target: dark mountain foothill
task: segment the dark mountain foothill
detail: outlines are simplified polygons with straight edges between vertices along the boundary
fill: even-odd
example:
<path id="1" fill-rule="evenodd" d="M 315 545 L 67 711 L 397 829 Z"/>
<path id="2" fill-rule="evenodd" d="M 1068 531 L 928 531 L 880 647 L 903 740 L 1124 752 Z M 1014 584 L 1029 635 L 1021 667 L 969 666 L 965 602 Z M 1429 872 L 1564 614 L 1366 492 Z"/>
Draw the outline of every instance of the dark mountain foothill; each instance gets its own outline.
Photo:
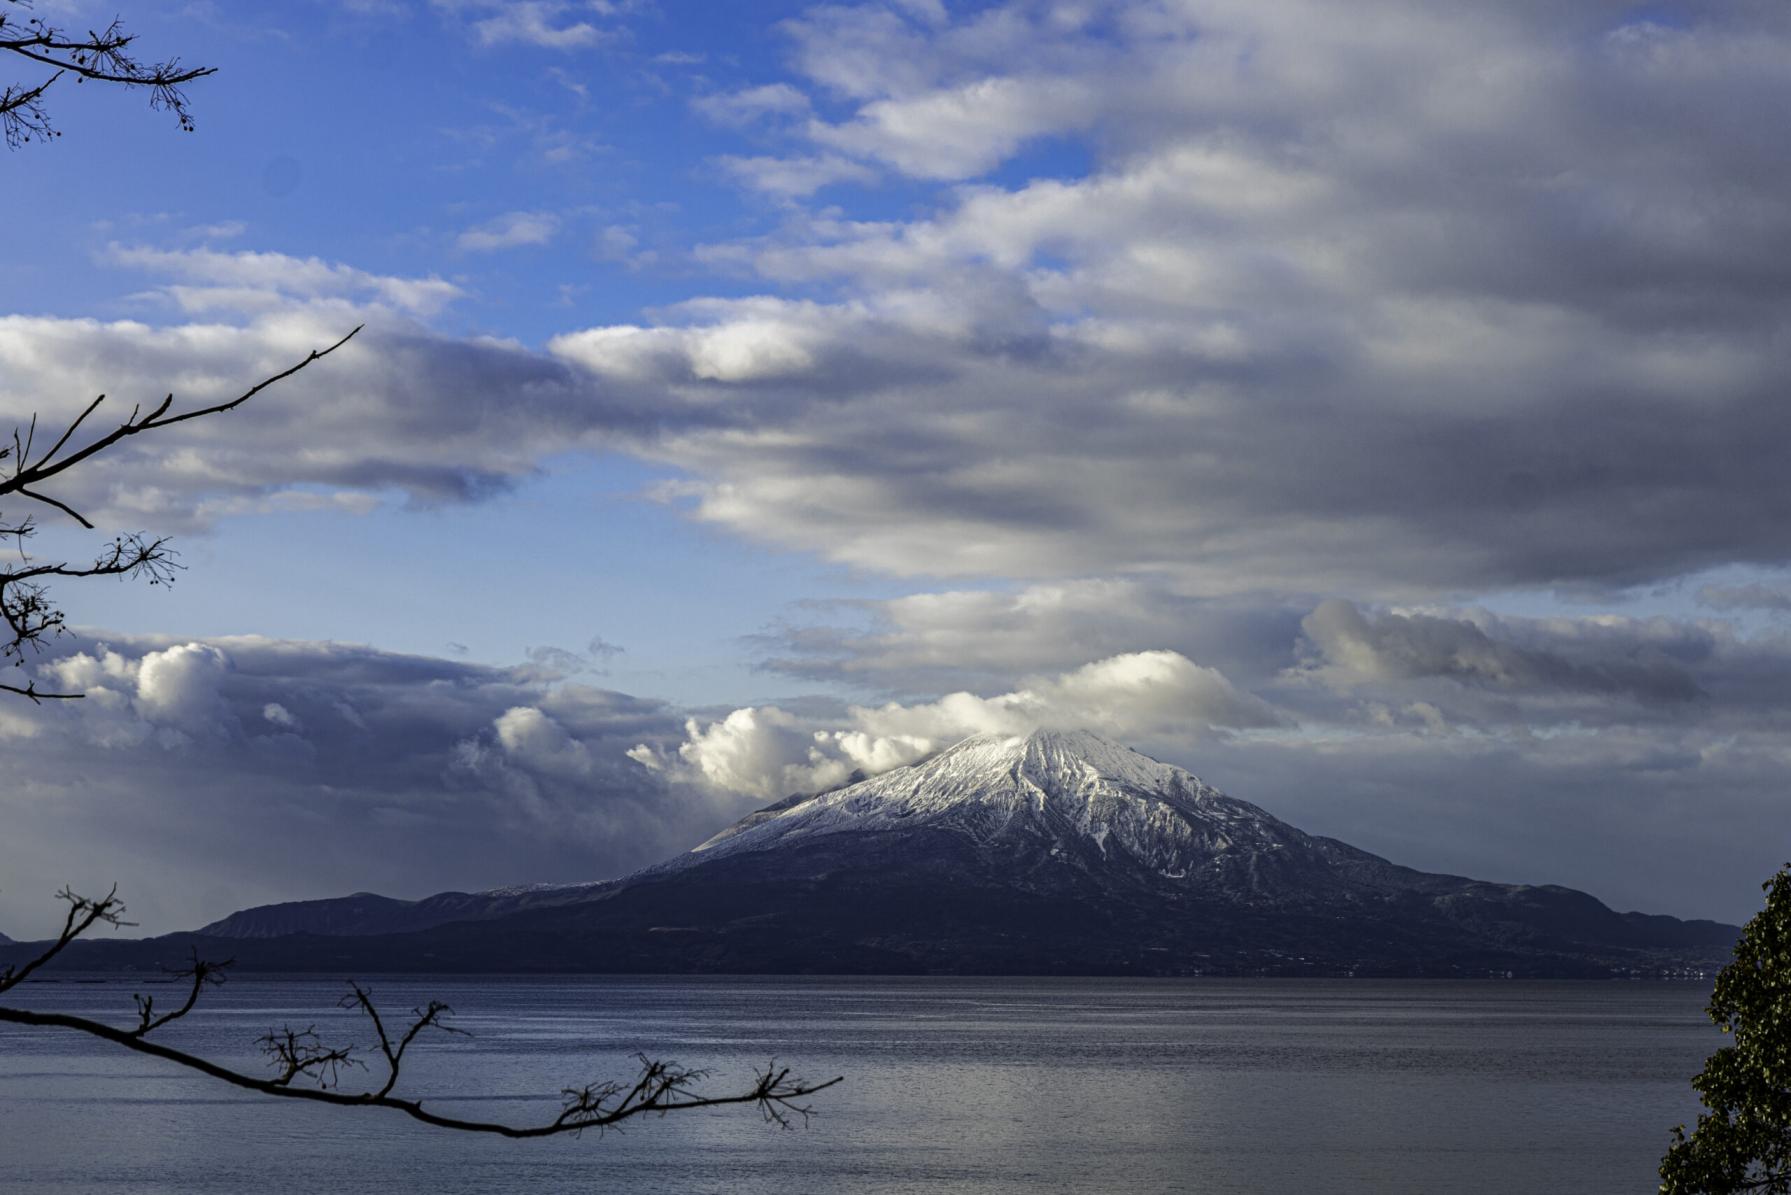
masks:
<path id="1" fill-rule="evenodd" d="M 346 973 L 411 972 L 1110 974 L 1156 976 L 1214 974 L 1587 977 L 1711 972 L 1725 961 L 1739 930 L 1718 923 L 1614 911 L 1587 894 L 1563 887 L 1501 884 L 1410 870 L 1336 840 L 1307 834 L 1185 772 L 1088 732 L 1039 731 L 1027 736 L 976 736 L 915 765 L 759 810 L 686 854 L 620 880 L 583 885 L 529 887 L 401 901 L 369 894 L 248 909 L 191 933 L 138 941 L 97 941 L 70 952 L 71 968 L 152 968 L 189 952 L 236 959 L 239 969 Z"/>

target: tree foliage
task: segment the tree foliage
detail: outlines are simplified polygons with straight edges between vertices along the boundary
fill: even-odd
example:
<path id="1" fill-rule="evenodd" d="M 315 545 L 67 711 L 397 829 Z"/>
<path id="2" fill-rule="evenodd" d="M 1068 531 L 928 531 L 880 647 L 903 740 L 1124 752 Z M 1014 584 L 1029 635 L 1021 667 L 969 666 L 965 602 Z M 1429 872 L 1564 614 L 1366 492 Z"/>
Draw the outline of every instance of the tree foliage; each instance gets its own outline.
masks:
<path id="1" fill-rule="evenodd" d="M 1768 894 L 1764 909 L 1745 925 L 1731 962 L 1720 972 L 1707 1013 L 1733 1041 L 1716 1051 L 1692 1082 L 1707 1108 L 1688 1137 L 1682 1125 L 1674 1129 L 1674 1142 L 1660 1166 L 1663 1195 L 1728 1195 L 1739 1192 L 1791 1195 L 1791 864 L 1762 886 Z"/>

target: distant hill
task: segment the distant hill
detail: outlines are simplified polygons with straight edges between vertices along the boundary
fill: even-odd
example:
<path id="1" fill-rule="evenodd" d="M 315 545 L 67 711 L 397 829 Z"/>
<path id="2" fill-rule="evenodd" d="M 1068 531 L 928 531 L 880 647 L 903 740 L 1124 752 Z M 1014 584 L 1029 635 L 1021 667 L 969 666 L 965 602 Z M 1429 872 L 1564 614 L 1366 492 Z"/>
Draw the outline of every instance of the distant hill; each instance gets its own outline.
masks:
<path id="1" fill-rule="evenodd" d="M 1615 911 L 1585 893 L 1562 887 L 1499 884 L 1408 869 L 1333 839 L 1309 835 L 1166 764 L 1090 733 L 1041 731 L 1026 737 L 973 737 L 915 766 L 762 809 L 686 854 L 627 878 L 600 884 L 444 894 L 411 903 L 369 894 L 245 910 L 188 935 L 88 948 L 88 965 L 139 965 L 192 943 L 237 958 L 239 967 L 291 970 L 865 973 L 1280 974 L 1599 976 L 1711 969 L 1726 961 L 1737 927 Z"/>

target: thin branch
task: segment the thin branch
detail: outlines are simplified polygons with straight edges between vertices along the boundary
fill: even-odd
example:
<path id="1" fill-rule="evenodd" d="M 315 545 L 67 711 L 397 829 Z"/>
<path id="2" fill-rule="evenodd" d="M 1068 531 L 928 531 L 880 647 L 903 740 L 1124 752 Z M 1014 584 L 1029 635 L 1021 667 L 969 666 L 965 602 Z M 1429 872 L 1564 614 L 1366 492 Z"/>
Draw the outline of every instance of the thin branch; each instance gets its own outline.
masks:
<path id="1" fill-rule="evenodd" d="M 85 529 L 92 530 L 94 525 L 76 510 L 59 500 L 26 489 L 22 484 L 13 488 L 20 495 L 51 506 L 64 512 L 74 519 Z"/>
<path id="2" fill-rule="evenodd" d="M 16 492 L 40 501 L 52 501 L 27 490 L 59 474 L 130 436 L 166 427 L 192 419 L 233 410 L 268 387 L 297 373 L 340 348 L 360 332 L 365 325 L 360 325 L 324 349 L 311 351 L 302 361 L 262 380 L 231 400 L 164 418 L 172 403 L 172 395 L 166 396 L 149 414 L 139 418 L 137 411 L 110 432 L 77 451 L 59 460 L 52 460 L 49 453 L 32 465 L 18 459 L 11 477 L 0 478 L 0 496 Z M 103 394 L 84 411 L 58 441 L 58 448 L 65 444 L 69 435 L 105 398 Z"/>
<path id="3" fill-rule="evenodd" d="M 89 81 L 148 92 L 151 109 L 172 111 L 182 129 L 191 132 L 194 126 L 182 87 L 217 72 L 212 67 L 182 67 L 177 58 L 146 66 L 128 53 L 136 38 L 125 33 L 116 19 L 102 31 L 74 36 L 34 15 L 22 21 L 0 12 L 0 53 L 10 53 L 41 67 L 49 67 L 53 73 L 34 86 L 8 85 L 0 94 L 0 132 L 9 146 L 16 147 L 33 139 L 48 140 L 59 136 L 44 107 L 45 93 L 66 75 L 74 75 L 77 82 Z M 28 0 L 12 0 L 19 7 L 29 7 Z"/>
<path id="4" fill-rule="evenodd" d="M 86 694 L 78 693 L 47 692 L 36 689 L 34 681 L 22 687 L 0 682 L 0 692 L 6 692 L 25 697 L 39 705 L 46 700 L 69 700 L 82 699 Z"/>
<path id="5" fill-rule="evenodd" d="M 211 964 L 194 955 L 192 966 L 175 974 L 192 980 L 185 1002 L 176 1010 L 156 1017 L 152 999 L 137 995 L 137 1027 L 127 1030 L 81 1016 L 0 1006 L 0 1023 L 73 1030 L 189 1068 L 236 1087 L 269 1095 L 345 1106 L 388 1108 L 435 1127 L 522 1139 L 606 1129 L 638 1116 L 744 1104 L 756 1105 L 767 1122 L 789 1129 L 798 1115 L 806 1122 L 813 1109 L 799 1101 L 842 1082 L 843 1076 L 812 1084 L 791 1077 L 790 1070 L 769 1063 L 745 1092 L 705 1097 L 695 1088 L 709 1073 L 637 1054 L 640 1071 L 630 1086 L 610 1081 L 564 1090 L 560 1113 L 545 1124 L 515 1125 L 445 1115 L 424 1107 L 421 1101 L 392 1096 L 406 1050 L 426 1028 L 461 1034 L 443 1021 L 451 1009 L 437 1000 L 413 1010 L 413 1022 L 394 1044 L 368 990 L 353 982 L 340 1007 L 361 1010 L 372 1021 L 389 1072 L 378 1090 L 345 1093 L 338 1088 L 341 1070 L 366 1067 L 352 1046 L 329 1046 L 312 1028 L 269 1030 L 257 1043 L 276 1073 L 271 1078 L 252 1076 L 150 1039 L 148 1033 L 190 1012 L 207 986 L 222 983 L 229 963 Z M 13 989 L 98 922 L 127 926 L 115 887 L 102 900 L 85 899 L 66 888 L 57 895 L 70 904 L 61 933 L 45 951 L 21 969 L 0 972 L 0 994 Z M 316 1086 L 294 1086 L 298 1079 L 308 1079 Z"/>
<path id="6" fill-rule="evenodd" d="M 134 995 L 139 1014 L 139 1027 L 133 1031 L 135 1036 L 141 1037 L 188 1014 L 195 1006 L 204 988 L 209 985 L 223 985 L 226 970 L 235 963 L 233 959 L 216 964 L 199 958 L 196 948 L 192 948 L 190 967 L 173 973 L 174 978 L 186 978 L 191 980 L 190 988 L 183 1004 L 173 1011 L 158 1016 L 154 1016 L 154 996 Z"/>
<path id="7" fill-rule="evenodd" d="M 788 1126 L 788 1114 L 809 1115 L 812 1110 L 795 1102 L 843 1082 L 843 1077 L 812 1084 L 790 1079 L 787 1069 L 762 1072 L 748 1090 L 718 1097 L 690 1094 L 678 1077 L 697 1073 L 665 1069 L 667 1064 L 647 1062 L 662 1071 L 643 1089 L 642 1097 L 617 1104 L 600 1093 L 614 1088 L 611 1084 L 569 1092 L 567 1106 L 556 1119 L 545 1124 L 522 1126 L 443 1115 L 425 1107 L 420 1101 L 385 1094 L 343 1092 L 332 1086 L 292 1087 L 292 1080 L 305 1074 L 318 1079 L 333 1066 L 359 1065 L 346 1048 L 329 1049 L 291 1029 L 263 1037 L 264 1050 L 271 1044 L 281 1072 L 275 1079 L 252 1077 L 198 1056 L 106 1024 L 78 1016 L 0 1007 L 0 1023 L 73 1030 L 192 1069 L 233 1086 L 267 1095 L 352 1107 L 389 1109 L 434 1127 L 520 1139 L 539 1138 L 611 1127 L 638 1116 L 747 1104 L 758 1105 L 769 1121 Z"/>
<path id="8" fill-rule="evenodd" d="M 381 1097 L 386 1096 L 398 1082 L 403 1057 L 406 1050 L 421 1032 L 431 1027 L 445 1033 L 467 1036 L 464 1031 L 446 1024 L 444 1018 L 453 1011 L 446 1003 L 431 1000 L 426 1007 L 413 1009 L 414 1020 L 395 1046 L 391 1042 L 370 991 L 351 981 L 351 991 L 340 1000 L 339 1007 L 359 1009 L 370 1019 L 377 1035 L 379 1048 L 387 1063 L 388 1072 L 386 1081 L 376 1094 Z"/>
<path id="9" fill-rule="evenodd" d="M 170 584 L 180 567 L 166 537 L 150 539 L 142 532 L 121 535 L 88 567 L 66 564 L 30 565 L 26 545 L 36 529 L 30 517 L 11 525 L 0 524 L 0 538 L 13 540 L 21 559 L 20 566 L 0 569 L 0 616 L 11 639 L 0 638 L 0 659 L 23 665 L 26 645 L 42 651 L 44 641 L 65 633 L 64 616 L 39 581 L 50 578 L 83 579 L 104 576 L 147 577 L 151 584 Z M 359 325 L 335 342 L 255 384 L 228 401 L 170 415 L 174 394 L 167 394 L 146 413 L 137 405 L 118 426 L 64 456 L 74 437 L 106 400 L 103 393 L 87 405 L 41 455 L 34 455 L 37 419 L 34 414 L 26 427 L 13 429 L 10 445 L 1 447 L 0 496 L 12 494 L 55 508 L 90 530 L 94 524 L 70 503 L 45 493 L 41 487 L 71 468 L 134 435 L 233 410 L 268 388 L 336 351 L 363 330 Z M 80 694 L 42 691 L 33 680 L 23 685 L 0 683 L 0 694 L 20 695 L 33 702 L 79 698 Z"/>
<path id="10" fill-rule="evenodd" d="M 341 1068 L 365 1067 L 360 1060 L 353 1057 L 353 1047 L 325 1047 L 313 1026 L 298 1032 L 288 1026 L 277 1032 L 272 1030 L 262 1036 L 257 1043 L 268 1060 L 280 1073 L 275 1079 L 265 1081 L 272 1091 L 287 1091 L 294 1078 L 306 1077 L 316 1082 L 320 1091 L 335 1089 Z"/>
<path id="11" fill-rule="evenodd" d="M 80 896 L 65 886 L 56 896 L 69 904 L 64 925 L 58 936 L 44 952 L 18 969 L 8 966 L 0 975 L 0 994 L 10 990 L 57 956 L 73 941 L 99 922 L 119 927 L 135 924 L 122 919 L 127 907 L 116 895 L 117 889 L 115 884 L 105 897 L 96 900 Z"/>

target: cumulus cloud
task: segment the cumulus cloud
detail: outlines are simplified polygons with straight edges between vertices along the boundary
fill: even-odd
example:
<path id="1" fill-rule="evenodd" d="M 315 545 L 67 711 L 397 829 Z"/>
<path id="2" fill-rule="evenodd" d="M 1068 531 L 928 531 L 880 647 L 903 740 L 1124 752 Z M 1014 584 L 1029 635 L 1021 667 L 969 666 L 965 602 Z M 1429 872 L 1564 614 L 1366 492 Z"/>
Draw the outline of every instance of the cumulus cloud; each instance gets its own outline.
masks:
<path id="1" fill-rule="evenodd" d="M 919 760 L 965 737 L 980 734 L 1023 734 L 1040 727 L 1099 729 L 1124 740 L 1146 741 L 1168 735 L 1197 735 L 1218 730 L 1281 727 L 1289 720 L 1262 700 L 1238 689 L 1222 674 L 1170 651 L 1151 651 L 1110 657 L 1053 677 L 1036 677 L 1010 692 L 987 698 L 959 691 L 930 702 L 850 708 L 845 728 L 820 726 L 776 707 L 748 707 L 708 724 L 691 718 L 675 755 L 638 747 L 634 757 L 651 768 L 685 774 L 720 789 L 769 798 L 835 786 L 856 773 L 875 774 Z"/>
<path id="2" fill-rule="evenodd" d="M 219 729 L 227 715 L 220 686 L 229 667 L 229 658 L 218 648 L 203 643 L 189 643 L 142 656 L 137 668 L 135 708 L 147 721 L 192 733 L 205 733 Z"/>
<path id="3" fill-rule="evenodd" d="M 1567 18 L 1537 5 L 1429 7 L 1387 0 L 1348 13 L 1317 3 L 1123 7 L 1097 28 L 1059 6 L 995 4 L 953 19 L 880 5 L 825 8 L 789 25 L 808 85 L 853 106 L 850 117 L 807 124 L 777 186 L 799 195 L 818 153 L 919 177 L 977 177 L 1038 136 L 1078 137 L 1096 151 L 1086 177 L 971 182 L 914 218 L 866 220 L 815 210 L 755 242 L 710 247 L 706 258 L 827 299 L 687 303 L 653 326 L 601 328 L 562 337 L 557 350 L 613 385 L 730 410 L 729 426 L 676 427 L 641 451 L 692 475 L 676 496 L 701 520 L 878 572 L 952 576 L 1157 573 L 1189 593 L 1348 592 L 1397 599 L 1515 585 L 1631 585 L 1725 562 L 1781 560 L 1791 548 L 1791 520 L 1772 447 L 1784 437 L 1787 297 L 1786 132 L 1750 120 L 1791 95 L 1791 29 L 1769 9 L 1701 10 L 1671 29 L 1594 7 Z M 777 154 L 749 169 L 777 178 Z"/>
<path id="4" fill-rule="evenodd" d="M 1077 127 L 1090 118 L 1094 96 L 1080 80 L 991 78 L 909 99 L 878 101 L 865 105 L 851 122 L 837 125 L 815 121 L 808 134 L 817 143 L 861 157 L 880 160 L 910 176 L 933 179 L 961 179 L 980 175 L 1007 158 L 1031 137 Z"/>
<path id="5" fill-rule="evenodd" d="M 0 733 L 7 743 L 9 783 L 0 787 L 0 867 L 9 878 L 0 896 L 0 918 L 12 933 L 51 916 L 47 895 L 80 876 L 122 883 L 151 932 L 188 928 L 249 903 L 332 895 L 372 887 L 403 896 L 516 883 L 602 879 L 645 866 L 701 841 L 741 811 L 725 794 L 667 781 L 626 758 L 632 744 L 675 741 L 682 719 L 659 702 L 546 677 L 531 668 L 492 668 L 349 645 L 236 636 L 197 641 L 85 633 L 79 643 L 60 641 L 44 664 L 57 680 L 87 694 L 82 701 L 5 707 Z"/>
<path id="6" fill-rule="evenodd" d="M 1164 648 L 1198 659 L 1251 687 L 1293 665 L 1298 623 L 1312 605 L 1261 595 L 1226 602 L 1194 597 L 1138 578 L 1094 578 L 1044 582 L 1002 590 L 964 589 L 916 593 L 892 599 L 806 602 L 781 623 L 754 638 L 764 669 L 789 676 L 844 684 L 894 695 L 944 691 L 954 688 L 992 689 L 1014 677 L 1074 668 L 1086 660 Z"/>
<path id="7" fill-rule="evenodd" d="M 1140 577 L 1195 597 L 1297 592 L 1413 602 L 1514 586 L 1628 586 L 1731 563 L 1774 563 L 1791 554 L 1791 508 L 1775 447 L 1791 430 L 1778 388 L 1789 367 L 1791 220 L 1779 199 L 1791 179 L 1790 133 L 1749 119 L 1791 95 L 1791 30 L 1768 8 L 1700 11 L 1673 28 L 1591 8 L 1566 19 L 1535 5 L 1429 7 L 1387 0 L 1348 16 L 1311 0 L 1252 5 L 1124 6 L 1102 19 L 1075 7 L 1000 3 L 957 15 L 920 6 L 830 6 L 787 25 L 801 79 L 719 94 L 793 111 L 792 92 L 826 98 L 786 152 L 735 157 L 733 168 L 793 202 L 819 185 L 894 170 L 932 178 L 971 172 L 966 185 L 928 192 L 900 219 L 797 206 L 766 236 L 699 249 L 700 262 L 754 276 L 767 293 L 671 304 L 639 322 L 567 331 L 541 350 L 433 335 L 414 322 L 458 293 L 458 284 L 266 254 L 119 249 L 116 260 L 174 276 L 167 295 L 266 313 L 233 331 L 31 321 L 0 329 L 8 414 L 69 379 L 29 360 L 34 344 L 115 368 L 91 392 L 127 377 L 202 377 L 273 327 L 331 326 L 371 305 L 402 316 L 430 353 L 353 381 L 359 428 L 330 451 L 262 460 L 258 444 L 286 443 L 246 418 L 178 470 L 137 478 L 135 505 L 147 511 L 206 490 L 221 501 L 265 501 L 250 475 L 341 490 L 395 487 L 415 496 L 493 493 L 565 447 L 620 447 L 680 474 L 658 493 L 700 521 L 875 572 L 921 577 Z M 1015 181 L 978 173 L 1039 137 L 1075 138 L 1094 154 L 1086 174 Z M 476 441 L 453 433 L 473 410 L 501 426 Z M 120 350 L 152 339 L 168 348 L 160 370 Z M 909 161 L 911 129 L 929 129 L 937 162 Z"/>

